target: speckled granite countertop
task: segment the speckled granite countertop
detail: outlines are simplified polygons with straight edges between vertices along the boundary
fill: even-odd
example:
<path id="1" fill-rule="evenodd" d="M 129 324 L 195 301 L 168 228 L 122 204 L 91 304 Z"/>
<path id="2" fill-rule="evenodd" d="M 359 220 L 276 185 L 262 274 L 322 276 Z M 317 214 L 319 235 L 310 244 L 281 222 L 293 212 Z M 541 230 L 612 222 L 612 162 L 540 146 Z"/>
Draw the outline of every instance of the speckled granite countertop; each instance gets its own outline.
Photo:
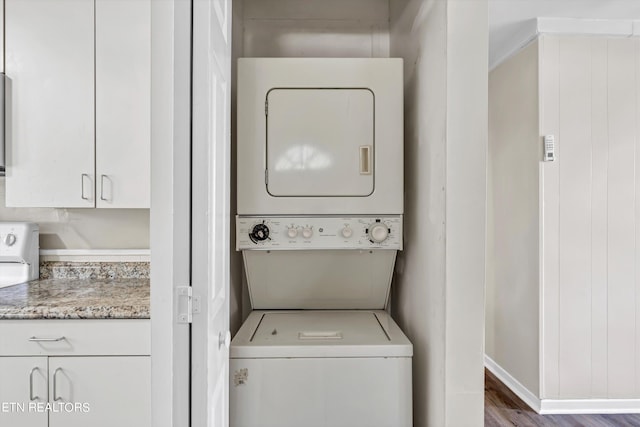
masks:
<path id="1" fill-rule="evenodd" d="M 150 287 L 148 278 L 85 279 L 56 278 L 37 280 L 0 289 L 0 319 L 116 319 L 149 318 Z"/>

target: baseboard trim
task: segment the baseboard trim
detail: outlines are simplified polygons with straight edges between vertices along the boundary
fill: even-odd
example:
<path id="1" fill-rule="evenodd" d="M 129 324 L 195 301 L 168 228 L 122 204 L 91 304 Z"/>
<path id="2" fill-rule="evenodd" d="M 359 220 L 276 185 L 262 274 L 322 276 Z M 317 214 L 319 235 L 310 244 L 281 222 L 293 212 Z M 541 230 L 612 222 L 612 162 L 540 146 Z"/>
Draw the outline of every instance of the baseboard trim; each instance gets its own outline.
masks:
<path id="1" fill-rule="evenodd" d="M 640 413 L 640 399 L 562 399 L 558 400 L 552 399 L 542 399 L 540 414 L 633 414 Z"/>
<path id="2" fill-rule="evenodd" d="M 487 355 L 485 355 L 485 367 L 492 373 L 515 394 L 536 412 L 544 415 L 567 414 L 633 414 L 640 413 L 640 399 L 540 399 L 523 385 L 508 372 Z"/>
<path id="3" fill-rule="evenodd" d="M 508 372 L 487 355 L 485 353 L 485 367 L 522 400 L 537 413 L 541 413 L 541 400 Z"/>

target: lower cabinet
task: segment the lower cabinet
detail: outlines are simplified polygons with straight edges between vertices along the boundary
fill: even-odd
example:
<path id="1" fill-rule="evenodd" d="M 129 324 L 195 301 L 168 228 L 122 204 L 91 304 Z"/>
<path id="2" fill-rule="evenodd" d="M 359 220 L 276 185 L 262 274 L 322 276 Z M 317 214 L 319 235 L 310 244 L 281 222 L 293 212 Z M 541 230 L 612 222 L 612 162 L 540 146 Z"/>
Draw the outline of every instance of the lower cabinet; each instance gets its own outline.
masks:
<path id="1" fill-rule="evenodd" d="M 53 357 L 49 359 L 49 401 L 63 403 L 64 407 L 61 411 L 49 413 L 49 427 L 84 427 L 88 426 L 99 427 L 127 426 L 134 427 L 151 425 L 150 400 L 150 357 L 138 356 L 140 357 Z"/>
<path id="2" fill-rule="evenodd" d="M 39 427 L 48 425 L 48 415 L 47 411 L 38 412 L 32 405 L 48 401 L 48 365 L 47 357 L 0 357 L 0 406 L 0 426 L 25 427 Z"/>
<path id="3" fill-rule="evenodd" d="M 151 427 L 151 389 L 148 322 L 144 320 L 74 321 L 26 321 L 0 321 L 0 336 L 23 337 L 19 340 L 5 341 L 0 347 L 0 426 L 23 427 Z M 114 343 L 112 355 L 106 354 L 105 348 L 112 339 Z M 100 347 L 90 345 L 97 335 L 100 339 Z M 128 341 L 132 345 L 122 345 Z"/>

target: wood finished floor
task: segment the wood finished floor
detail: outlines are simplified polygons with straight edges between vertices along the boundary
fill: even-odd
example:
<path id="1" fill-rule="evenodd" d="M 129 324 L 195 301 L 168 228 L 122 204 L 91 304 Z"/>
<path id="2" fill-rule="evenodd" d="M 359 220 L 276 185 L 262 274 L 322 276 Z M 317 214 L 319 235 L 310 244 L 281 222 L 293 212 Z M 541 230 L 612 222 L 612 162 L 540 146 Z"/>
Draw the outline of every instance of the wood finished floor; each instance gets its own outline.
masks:
<path id="1" fill-rule="evenodd" d="M 515 426 L 524 427 L 534 426 L 557 427 L 640 427 L 640 414 L 614 415 L 540 415 L 531 409 L 492 374 L 485 370 L 485 427 Z"/>

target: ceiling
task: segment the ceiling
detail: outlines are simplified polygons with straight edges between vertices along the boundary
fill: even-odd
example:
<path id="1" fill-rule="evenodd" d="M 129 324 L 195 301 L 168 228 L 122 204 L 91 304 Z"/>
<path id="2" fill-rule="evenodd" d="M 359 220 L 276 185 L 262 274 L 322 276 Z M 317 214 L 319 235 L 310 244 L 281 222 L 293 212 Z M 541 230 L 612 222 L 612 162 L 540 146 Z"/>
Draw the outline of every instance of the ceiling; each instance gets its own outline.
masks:
<path id="1" fill-rule="evenodd" d="M 550 18 L 566 18 L 640 20 L 640 0 L 489 0 L 489 63 L 492 64 L 516 48 L 522 41 L 521 35 L 524 27 L 531 24 L 532 20 L 539 17 Z"/>

